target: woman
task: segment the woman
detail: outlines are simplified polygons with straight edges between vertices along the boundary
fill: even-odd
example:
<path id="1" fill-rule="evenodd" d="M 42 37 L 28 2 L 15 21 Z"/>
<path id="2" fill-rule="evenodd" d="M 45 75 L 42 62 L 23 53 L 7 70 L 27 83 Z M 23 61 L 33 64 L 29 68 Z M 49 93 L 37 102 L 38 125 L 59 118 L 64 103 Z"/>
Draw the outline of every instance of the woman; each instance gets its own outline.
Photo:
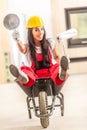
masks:
<path id="1" fill-rule="evenodd" d="M 17 79 L 23 86 L 28 87 L 32 86 L 35 82 L 36 79 L 38 78 L 51 77 L 51 78 L 56 85 L 59 86 L 63 84 L 66 80 L 68 76 L 67 71 L 68 65 L 68 61 L 66 57 L 64 56 L 63 56 L 60 61 L 60 58 L 57 52 L 56 53 L 55 42 L 51 39 L 46 39 L 46 33 L 44 27 L 44 23 L 41 17 L 37 16 L 32 16 L 28 21 L 26 28 L 28 29 L 28 43 L 26 44 L 22 44 L 22 42 L 17 38 L 19 38 L 17 34 L 13 35 L 14 38 L 17 42 L 18 47 L 21 52 L 26 55 L 27 59 L 29 63 L 29 66 L 21 66 L 20 68 L 21 70 L 26 76 L 20 73 L 16 66 L 12 65 L 9 66 L 10 71 L 12 75 L 16 77 Z"/>

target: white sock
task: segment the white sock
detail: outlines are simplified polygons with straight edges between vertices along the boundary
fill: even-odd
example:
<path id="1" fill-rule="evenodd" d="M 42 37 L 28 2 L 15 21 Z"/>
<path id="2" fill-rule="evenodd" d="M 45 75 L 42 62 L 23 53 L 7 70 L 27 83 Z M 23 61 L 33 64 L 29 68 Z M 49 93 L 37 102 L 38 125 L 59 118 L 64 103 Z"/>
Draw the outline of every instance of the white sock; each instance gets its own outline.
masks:
<path id="1" fill-rule="evenodd" d="M 26 81 L 29 82 L 29 78 L 23 71 L 19 70 L 19 73 L 28 80 Z"/>

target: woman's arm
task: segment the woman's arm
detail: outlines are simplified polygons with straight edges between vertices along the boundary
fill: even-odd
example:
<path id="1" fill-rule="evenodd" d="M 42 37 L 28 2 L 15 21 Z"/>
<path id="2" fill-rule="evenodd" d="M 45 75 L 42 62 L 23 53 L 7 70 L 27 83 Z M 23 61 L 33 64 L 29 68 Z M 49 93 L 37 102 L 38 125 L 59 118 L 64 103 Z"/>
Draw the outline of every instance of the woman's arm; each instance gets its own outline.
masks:
<path id="1" fill-rule="evenodd" d="M 59 63 L 60 61 L 60 57 L 56 49 L 56 46 L 53 50 L 53 55 L 55 60 Z"/>
<path id="2" fill-rule="evenodd" d="M 12 34 L 13 39 L 15 40 L 18 46 L 19 51 L 24 54 L 27 52 L 28 45 L 22 43 L 22 41 L 20 39 L 20 33 L 19 32 L 15 30 Z"/>
<path id="3" fill-rule="evenodd" d="M 21 53 L 25 54 L 27 52 L 28 46 L 27 45 L 22 43 L 21 41 L 17 41 L 17 44 L 19 49 Z"/>
<path id="4" fill-rule="evenodd" d="M 56 44 L 54 40 L 50 38 L 48 40 L 51 46 L 54 59 L 59 63 L 60 61 L 60 57 L 56 49 Z"/>

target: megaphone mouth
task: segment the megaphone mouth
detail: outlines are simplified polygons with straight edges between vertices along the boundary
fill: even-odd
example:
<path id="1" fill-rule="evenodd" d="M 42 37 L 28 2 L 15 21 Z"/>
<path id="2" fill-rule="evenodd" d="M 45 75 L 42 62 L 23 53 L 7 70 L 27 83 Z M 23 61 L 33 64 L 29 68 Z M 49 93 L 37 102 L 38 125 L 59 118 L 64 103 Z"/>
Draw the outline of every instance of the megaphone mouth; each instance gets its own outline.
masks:
<path id="1" fill-rule="evenodd" d="M 15 14 L 9 14 L 5 16 L 3 22 L 4 26 L 9 30 L 11 30 L 15 29 L 19 26 L 20 22 L 19 17 Z"/>

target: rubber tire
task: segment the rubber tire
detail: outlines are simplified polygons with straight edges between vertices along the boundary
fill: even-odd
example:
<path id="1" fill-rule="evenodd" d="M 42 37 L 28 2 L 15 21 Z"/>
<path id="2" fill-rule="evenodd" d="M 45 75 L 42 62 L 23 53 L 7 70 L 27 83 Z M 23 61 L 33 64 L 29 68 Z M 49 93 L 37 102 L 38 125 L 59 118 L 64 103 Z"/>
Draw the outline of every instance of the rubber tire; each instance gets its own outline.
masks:
<path id="1" fill-rule="evenodd" d="M 40 93 L 39 91 L 39 108 L 40 114 L 43 114 L 41 115 L 46 114 L 48 113 L 47 108 L 47 95 L 45 91 L 41 91 Z M 49 125 L 49 117 L 41 117 L 40 120 L 41 124 L 43 128 L 47 128 Z"/>

